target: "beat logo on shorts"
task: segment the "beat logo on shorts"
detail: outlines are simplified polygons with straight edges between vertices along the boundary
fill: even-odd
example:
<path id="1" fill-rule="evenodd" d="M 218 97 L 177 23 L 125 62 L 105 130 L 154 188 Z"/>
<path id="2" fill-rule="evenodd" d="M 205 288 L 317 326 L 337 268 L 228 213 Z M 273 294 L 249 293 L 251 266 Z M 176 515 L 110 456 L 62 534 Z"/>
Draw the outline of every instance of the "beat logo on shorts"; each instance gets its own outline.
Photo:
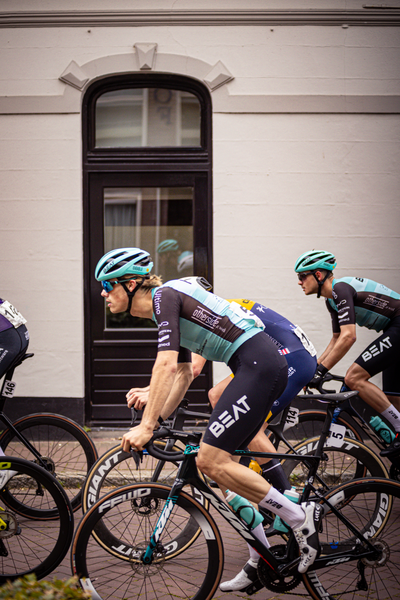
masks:
<path id="1" fill-rule="evenodd" d="M 218 417 L 218 421 L 214 421 L 209 428 L 209 431 L 217 438 L 228 428 L 232 425 L 239 420 L 241 414 L 245 414 L 249 412 L 250 408 L 246 401 L 247 397 L 248 396 L 244 396 L 235 402 L 232 406 L 231 412 L 226 410 Z"/>
<path id="2" fill-rule="evenodd" d="M 389 336 L 379 341 L 379 348 L 378 343 L 372 345 L 361 355 L 364 362 L 366 362 L 375 356 L 376 356 L 383 352 L 384 350 L 392 347 L 392 344 Z"/>

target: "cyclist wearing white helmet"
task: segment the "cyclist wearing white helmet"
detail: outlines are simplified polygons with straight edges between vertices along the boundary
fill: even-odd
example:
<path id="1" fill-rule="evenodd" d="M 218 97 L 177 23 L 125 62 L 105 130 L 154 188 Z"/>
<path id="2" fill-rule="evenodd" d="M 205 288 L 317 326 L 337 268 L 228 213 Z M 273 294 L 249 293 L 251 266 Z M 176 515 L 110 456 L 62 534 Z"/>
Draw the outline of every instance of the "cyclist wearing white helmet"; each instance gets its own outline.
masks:
<path id="1" fill-rule="evenodd" d="M 309 385 L 315 386 L 327 372 L 335 366 L 345 355 L 356 341 L 356 324 L 383 333 L 366 348 L 349 368 L 345 377 L 345 383 L 350 389 L 359 391 L 361 398 L 380 413 L 393 427 L 396 432 L 396 436 L 391 445 L 380 453 L 384 456 L 392 456 L 400 453 L 400 413 L 389 401 L 386 395 L 375 385 L 368 380 L 376 374 L 383 372 L 383 378 L 391 378 L 398 369 L 400 354 L 400 295 L 383 285 L 369 279 L 357 277 L 334 278 L 333 273 L 336 263 L 334 255 L 324 251 L 314 250 L 303 254 L 296 260 L 295 271 L 298 275 L 300 285 L 306 295 L 316 294 L 326 298 L 326 306 L 331 315 L 333 336 L 329 344 L 318 360 L 318 366 L 315 374 Z"/>
<path id="2" fill-rule="evenodd" d="M 124 248 L 107 253 L 99 262 L 95 270 L 96 278 L 103 286 L 102 296 L 107 300 L 111 312 L 122 312 L 128 309 L 131 315 L 154 320 L 158 325 L 158 350 L 151 376 L 149 398 L 140 423 L 123 436 L 121 446 L 126 452 L 132 448 L 140 450 L 151 438 L 160 416 L 165 420 L 180 403 L 193 379 L 191 352 L 198 354 L 208 360 L 226 362 L 235 376 L 222 394 L 211 416 L 199 450 L 197 464 L 200 470 L 219 484 L 274 512 L 292 528 L 302 553 L 298 571 L 304 573 L 313 562 L 319 553 L 318 530 L 322 508 L 313 502 L 296 504 L 279 492 L 257 473 L 233 460 L 233 451 L 246 447 L 261 427 L 274 402 L 283 392 L 287 383 L 288 371 L 286 359 L 267 335 L 262 335 L 264 327 L 256 315 L 213 294 L 189 279 L 174 280 L 161 285 L 159 278 L 150 277 L 151 264 L 149 253 L 137 248 Z M 268 545 L 262 522 L 252 531 Z M 251 547 L 250 552 L 258 559 L 256 551 Z"/>

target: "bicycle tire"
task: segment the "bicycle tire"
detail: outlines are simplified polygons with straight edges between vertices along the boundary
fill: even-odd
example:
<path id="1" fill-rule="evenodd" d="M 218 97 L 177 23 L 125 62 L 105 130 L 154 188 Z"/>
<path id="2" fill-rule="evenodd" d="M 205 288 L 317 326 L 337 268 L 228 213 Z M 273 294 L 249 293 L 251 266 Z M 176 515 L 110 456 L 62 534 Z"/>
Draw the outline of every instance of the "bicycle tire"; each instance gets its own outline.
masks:
<path id="1" fill-rule="evenodd" d="M 400 483 L 385 479 L 368 478 L 347 483 L 330 491 L 326 497 L 332 501 L 344 516 L 361 531 L 366 534 L 368 538 L 381 553 L 374 561 L 364 559 L 348 560 L 344 557 L 335 560 L 334 554 L 355 546 L 355 536 L 331 511 L 323 521 L 323 532 L 320 536 L 321 554 L 332 554 L 332 563 L 322 568 L 311 568 L 303 577 L 304 585 L 314 600 L 327 600 L 333 598 L 344 600 L 392 600 L 400 598 L 400 571 L 398 566 L 400 559 Z M 338 504 L 334 498 L 341 498 Z"/>
<path id="2" fill-rule="evenodd" d="M 82 587 L 91 593 L 96 600 L 120 600 L 124 598 L 146 600 L 173 600 L 190 598 L 194 600 L 212 600 L 223 571 L 224 556 L 222 540 L 215 521 L 204 507 L 186 492 L 182 492 L 177 498 L 160 539 L 160 545 L 155 560 L 149 565 L 144 565 L 138 556 L 144 551 L 155 528 L 170 491 L 169 487 L 159 484 L 136 483 L 115 490 L 103 497 L 85 514 L 76 531 L 71 550 L 71 563 L 73 572 L 78 576 Z M 179 529 L 184 529 L 189 519 L 195 519 L 202 533 L 183 555 L 174 555 L 174 540 Z M 107 528 L 113 530 L 120 543 L 119 547 L 105 548 L 99 545 L 92 534 L 101 521 L 106 522 Z"/>
<path id="3" fill-rule="evenodd" d="M 322 493 L 326 493 L 329 489 L 343 483 L 367 476 L 388 478 L 389 474 L 382 460 L 369 447 L 355 439 L 344 438 L 341 447 L 324 446 L 324 453 L 328 460 L 320 463 L 314 484 Z M 308 478 L 308 469 L 303 463 L 288 459 L 282 462 L 283 469 L 291 482 L 298 490 L 302 490 Z M 319 442 L 320 437 L 314 437 L 295 446 L 296 453 L 303 455 L 313 455 Z M 289 451 L 288 456 L 293 452 Z"/>
<path id="4" fill-rule="evenodd" d="M 144 464 L 139 464 L 137 471 L 131 454 L 122 450 L 121 446 L 117 445 L 104 453 L 92 467 L 85 482 L 82 492 L 82 505 L 85 513 L 106 493 L 111 489 L 133 483 L 146 481 L 162 483 L 170 486 L 175 480 L 176 474 L 180 463 L 169 461 L 163 466 L 157 480 L 153 479 L 155 470 L 160 462 L 148 455 L 143 455 Z M 187 549 L 200 533 L 200 529 L 194 519 L 189 519 L 184 530 L 180 531 L 175 540 L 177 547 L 177 553 Z M 112 531 L 108 530 L 104 523 L 100 523 L 93 534 L 99 544 L 109 547 L 117 543 Z M 208 510 L 209 501 L 192 486 L 190 486 L 191 494 Z M 158 439 L 154 444 L 165 446 L 166 442 Z M 174 445 L 171 451 L 178 451 L 178 447 Z M 199 471 L 199 477 L 204 477 Z"/>
<path id="5" fill-rule="evenodd" d="M 72 539 L 74 527 L 73 512 L 67 495 L 55 477 L 39 466 L 19 458 L 4 456 L 0 463 L 0 467 L 2 471 L 12 470 L 17 472 L 9 481 L 7 485 L 19 490 L 24 496 L 24 502 L 32 508 L 32 514 L 38 515 L 48 512 L 48 507 L 55 507 L 58 515 L 58 520 L 50 523 L 46 520 L 25 516 L 20 517 L 3 504 L 4 491 L 0 491 L 0 518 L 7 526 L 0 531 L 0 584 L 34 572 L 38 580 L 43 578 L 55 569 L 60 563 L 68 552 Z M 39 484 L 44 494 L 37 496 L 36 491 Z"/>
<path id="6" fill-rule="evenodd" d="M 58 414 L 30 414 L 13 423 L 14 427 L 27 438 L 40 454 L 46 464 L 48 471 L 56 477 L 67 493 L 74 511 L 81 507 L 82 499 L 82 488 L 88 472 L 98 457 L 96 448 L 90 437 L 80 425 L 68 418 Z M 33 457 L 32 453 L 24 446 L 12 430 L 6 429 L 0 437 L 0 445 L 5 453 L 27 460 L 33 460 L 37 463 L 37 459 Z M 54 518 L 54 512 L 49 514 L 49 518 Z M 16 506 L 10 506 L 13 510 L 17 510 Z"/>

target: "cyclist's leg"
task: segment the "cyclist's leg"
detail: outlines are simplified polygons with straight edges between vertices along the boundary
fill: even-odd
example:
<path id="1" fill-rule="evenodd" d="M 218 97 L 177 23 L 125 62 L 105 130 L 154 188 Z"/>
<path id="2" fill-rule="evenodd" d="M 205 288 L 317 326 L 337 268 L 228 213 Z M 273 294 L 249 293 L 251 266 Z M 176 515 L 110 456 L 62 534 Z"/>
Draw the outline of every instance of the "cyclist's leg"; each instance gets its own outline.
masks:
<path id="1" fill-rule="evenodd" d="M 266 335 L 258 335 L 244 343 L 235 354 L 229 364 L 235 376 L 222 395 L 212 415 L 201 445 L 197 461 L 199 469 L 213 479 L 219 484 L 270 510 L 285 520 L 292 528 L 301 546 L 304 550 L 299 570 L 303 572 L 316 556 L 318 548 L 315 521 L 319 519 L 318 511 L 313 503 L 295 504 L 272 487 L 256 473 L 231 459 L 235 449 L 246 447 L 260 427 L 269 411 L 274 400 L 281 395 L 287 383 L 287 363 L 279 354 L 273 342 Z M 306 529 L 309 535 L 303 538 L 299 531 Z"/>
<path id="2" fill-rule="evenodd" d="M 400 380 L 399 373 L 398 364 L 389 366 L 382 371 L 382 388 L 386 395 L 389 391 L 391 394 L 387 396 L 389 401 L 394 405 L 396 409 L 400 411 Z M 399 395 L 392 395 L 397 394 Z"/>
<path id="3" fill-rule="evenodd" d="M 0 332 L 0 380 L 12 364 L 17 362 L 19 358 L 23 356 L 26 352 L 29 344 L 29 334 L 25 325 L 20 325 L 18 328 L 10 327 Z M 0 472 L 0 488 L 4 487 L 9 479 L 15 474 L 11 470 Z M 0 457 L 4 455 L 4 450 L 2 446 L 0 446 Z"/>
<path id="4" fill-rule="evenodd" d="M 386 455 L 388 452 L 400 450 L 400 413 L 390 402 L 384 392 L 370 381 L 371 377 L 381 372 L 385 369 L 393 365 L 398 365 L 400 357 L 400 318 L 396 318 L 392 323 L 387 330 L 365 349 L 351 366 L 346 374 L 345 381 L 349 388 L 358 390 L 361 398 L 380 413 L 393 427 L 395 432 L 399 434 L 392 443 L 392 448 L 383 451 Z"/>
<path id="5" fill-rule="evenodd" d="M 278 354 L 276 347 L 266 335 L 260 334 L 247 341 L 236 351 L 229 364 L 235 376 L 226 388 L 213 411 L 206 430 L 197 460 L 200 470 L 223 486 L 247 497 L 252 501 L 258 502 L 260 494 L 268 491 L 268 484 L 254 472 L 232 460 L 232 455 L 237 448 L 245 448 L 260 428 L 273 402 L 282 392 L 287 382 L 287 364 L 285 359 Z M 219 461 L 215 460 L 214 452 L 218 452 Z"/>
<path id="6" fill-rule="evenodd" d="M 26 353 L 29 343 L 29 334 L 25 325 L 21 325 L 17 328 L 11 327 L 0 332 L 0 378 L 2 378 L 10 366 Z"/>

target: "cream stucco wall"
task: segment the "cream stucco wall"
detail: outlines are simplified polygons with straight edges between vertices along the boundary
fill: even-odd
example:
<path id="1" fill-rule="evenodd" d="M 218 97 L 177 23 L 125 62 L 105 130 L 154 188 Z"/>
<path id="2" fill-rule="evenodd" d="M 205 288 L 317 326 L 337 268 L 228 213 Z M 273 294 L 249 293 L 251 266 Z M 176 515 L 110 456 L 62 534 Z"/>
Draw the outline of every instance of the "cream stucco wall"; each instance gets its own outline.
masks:
<path id="1" fill-rule="evenodd" d="M 14 302 L 27 317 L 35 359 L 19 370 L 17 395 L 84 397 L 81 114 L 80 103 L 86 85 L 102 75 L 139 70 L 134 44 L 157 43 L 155 71 L 182 73 L 204 80 L 219 60 L 234 79 L 210 93 L 213 101 L 214 219 L 214 258 L 215 292 L 227 296 L 248 296 L 269 305 L 305 328 L 320 353 L 330 339 L 329 318 L 321 300 L 303 297 L 293 272 L 294 261 L 305 249 L 324 247 L 336 253 L 339 262 L 337 276 L 352 275 L 373 277 L 400 292 L 399 257 L 399 150 L 400 44 L 398 27 L 349 27 L 345 24 L 332 26 L 192 26 L 101 27 L 93 26 L 0 28 L 1 61 L 0 65 L 1 241 L 1 295 Z M 79 91 L 58 79 L 72 60 L 89 80 Z M 301 2 L 302 7 L 361 8 L 361 2 Z M 18 2 L 12 8 L 20 10 L 54 10 L 54 3 Z M 358 350 L 374 336 L 360 330 Z M 354 350 L 342 361 L 341 372 L 358 353 Z M 213 8 L 239 8 L 236 2 L 221 2 Z M 89 1 L 75 8 L 95 10 L 99 5 Z M 265 8 L 265 2 L 250 2 L 249 8 Z M 0 16 L 10 4 L 0 2 Z M 192 6 L 181 1 L 173 9 Z M 122 1 L 112 8 L 127 9 Z M 279 6 L 293 8 L 293 3 L 287 2 Z M 206 1 L 195 7 L 210 8 Z M 145 7 L 159 8 L 156 2 Z M 217 379 L 223 370 L 215 369 Z"/>

